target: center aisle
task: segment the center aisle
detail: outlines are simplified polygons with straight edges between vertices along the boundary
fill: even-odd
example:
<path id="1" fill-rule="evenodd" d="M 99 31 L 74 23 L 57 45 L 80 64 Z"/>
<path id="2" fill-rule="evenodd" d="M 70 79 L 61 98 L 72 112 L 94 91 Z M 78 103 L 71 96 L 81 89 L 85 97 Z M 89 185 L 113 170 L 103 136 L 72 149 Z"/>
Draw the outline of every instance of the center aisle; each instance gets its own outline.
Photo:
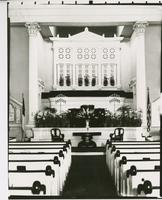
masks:
<path id="1" fill-rule="evenodd" d="M 72 164 L 67 181 L 66 182 L 62 197 L 65 198 L 116 198 L 117 194 L 110 175 L 109 176 L 105 161 L 105 155 L 75 155 L 76 156 L 72 156 Z"/>

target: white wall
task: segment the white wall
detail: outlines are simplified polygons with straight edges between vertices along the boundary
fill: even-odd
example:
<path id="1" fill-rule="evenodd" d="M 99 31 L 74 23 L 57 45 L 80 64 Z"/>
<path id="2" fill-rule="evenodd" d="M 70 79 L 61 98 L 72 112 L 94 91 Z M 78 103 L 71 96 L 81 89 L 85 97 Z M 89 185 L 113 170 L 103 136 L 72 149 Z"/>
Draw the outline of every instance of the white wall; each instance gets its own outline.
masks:
<path id="1" fill-rule="evenodd" d="M 29 92 L 28 90 L 29 80 L 28 76 L 29 72 L 28 66 L 29 68 L 29 42 L 27 29 L 24 27 L 11 27 L 10 30 L 10 57 L 9 61 L 10 65 L 9 70 L 9 89 L 10 95 L 20 102 L 22 102 L 22 93 L 24 93 L 25 102 L 26 114 L 26 120 L 28 120 L 28 111 L 29 105 L 28 96 Z"/>
<path id="2" fill-rule="evenodd" d="M 38 77 L 43 81 L 44 81 L 46 88 L 47 91 L 51 90 L 52 84 L 52 67 L 53 59 L 52 61 L 53 56 L 52 47 L 52 42 L 44 41 L 40 33 L 38 33 Z"/>
<path id="3" fill-rule="evenodd" d="M 121 83 L 122 89 L 126 91 L 127 89 L 128 91 L 129 87 L 128 85 L 130 81 L 133 76 L 132 72 L 133 70 L 133 66 L 131 60 L 131 48 L 129 40 L 128 42 L 122 42 L 121 45 Z"/>

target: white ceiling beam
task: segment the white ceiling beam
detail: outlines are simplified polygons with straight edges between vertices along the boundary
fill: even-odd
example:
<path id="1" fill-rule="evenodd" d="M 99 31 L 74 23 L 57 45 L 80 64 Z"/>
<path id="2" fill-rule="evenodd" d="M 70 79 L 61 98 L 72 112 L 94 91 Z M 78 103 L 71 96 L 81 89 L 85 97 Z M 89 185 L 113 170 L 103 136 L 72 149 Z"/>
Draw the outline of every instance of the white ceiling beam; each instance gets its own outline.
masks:
<path id="1" fill-rule="evenodd" d="M 97 5 L 93 6 L 85 5 L 79 5 L 75 6 L 65 5 L 25 5 L 16 4 L 12 5 L 9 4 L 9 15 L 11 23 L 17 23 L 34 22 L 43 23 L 49 25 L 77 25 L 79 26 L 84 25 L 88 26 L 89 25 L 95 25 L 93 26 L 102 25 L 100 26 L 107 25 L 120 25 L 131 24 L 137 21 L 147 21 L 151 24 L 152 23 L 158 23 L 162 21 L 162 6 L 122 6 L 110 5 L 112 6 L 103 6 Z"/>

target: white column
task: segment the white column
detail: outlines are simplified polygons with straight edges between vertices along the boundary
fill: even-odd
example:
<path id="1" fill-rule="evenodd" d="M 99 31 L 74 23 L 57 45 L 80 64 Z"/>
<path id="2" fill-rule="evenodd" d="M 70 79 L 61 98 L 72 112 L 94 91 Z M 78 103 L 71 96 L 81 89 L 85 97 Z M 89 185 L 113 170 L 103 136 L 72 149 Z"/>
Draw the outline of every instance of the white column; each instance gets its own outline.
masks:
<path id="1" fill-rule="evenodd" d="M 76 79 L 77 75 L 76 77 L 76 67 L 74 63 L 72 66 L 72 76 L 71 74 L 72 78 L 72 88 L 75 89 L 77 84 L 75 83 L 77 82 Z"/>
<path id="2" fill-rule="evenodd" d="M 52 75 L 53 79 L 52 77 L 53 83 L 53 89 L 55 90 L 57 87 L 57 74 L 55 73 L 57 73 L 55 61 L 55 54 L 54 41 L 53 42 L 53 67 L 52 65 L 53 71 Z"/>
<path id="3" fill-rule="evenodd" d="M 146 72 L 145 53 L 145 32 L 146 26 L 149 24 L 146 22 L 136 22 L 133 27 L 135 31 L 136 35 L 136 101 L 137 109 L 141 109 L 142 111 L 142 126 L 145 127 L 147 126 L 147 98 L 146 79 Z"/>
<path id="4" fill-rule="evenodd" d="M 101 63 L 99 63 L 98 68 L 98 76 L 97 74 L 98 78 L 98 86 L 100 89 L 103 85 L 102 80 L 102 67 Z"/>
<path id="5" fill-rule="evenodd" d="M 38 23 L 26 23 L 26 25 L 24 25 L 28 28 L 29 38 L 29 124 L 34 124 L 34 116 L 35 114 L 38 110 L 38 92 L 39 94 L 38 85 L 38 65 L 37 48 L 37 35 L 40 29 Z"/>
<path id="6" fill-rule="evenodd" d="M 117 88 L 121 88 L 121 70 L 120 72 L 121 64 L 121 47 L 119 47 L 118 50 L 117 55 L 118 53 L 118 59 L 116 67 L 116 75 L 117 73 L 116 79 L 117 77 L 116 84 Z"/>
<path id="7" fill-rule="evenodd" d="M 53 41 L 52 49 L 53 51 L 53 59 L 52 74 L 52 79 L 53 83 L 52 81 L 53 88 L 51 88 L 55 90 L 57 87 L 57 77 L 56 73 L 57 73 L 56 69 L 55 60 L 55 50 L 54 39 Z M 57 33 L 57 31 L 56 27 L 52 27 L 54 28 L 52 30 L 53 38 L 56 37 Z"/>

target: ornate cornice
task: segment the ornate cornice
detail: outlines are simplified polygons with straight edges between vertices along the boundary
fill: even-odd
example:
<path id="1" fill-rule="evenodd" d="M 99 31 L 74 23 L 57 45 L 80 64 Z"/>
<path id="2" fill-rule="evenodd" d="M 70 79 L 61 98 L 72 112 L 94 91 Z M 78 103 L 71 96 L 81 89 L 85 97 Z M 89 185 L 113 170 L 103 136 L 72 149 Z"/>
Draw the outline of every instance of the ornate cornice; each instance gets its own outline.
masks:
<path id="1" fill-rule="evenodd" d="M 144 34 L 146 29 L 146 27 L 150 24 L 147 22 L 137 22 L 133 25 L 133 29 L 137 35 Z"/>
<path id="2" fill-rule="evenodd" d="M 40 27 L 38 23 L 34 22 L 30 23 L 26 23 L 25 26 L 26 27 L 27 27 L 29 35 L 30 36 L 36 36 L 39 31 L 40 31 Z"/>

